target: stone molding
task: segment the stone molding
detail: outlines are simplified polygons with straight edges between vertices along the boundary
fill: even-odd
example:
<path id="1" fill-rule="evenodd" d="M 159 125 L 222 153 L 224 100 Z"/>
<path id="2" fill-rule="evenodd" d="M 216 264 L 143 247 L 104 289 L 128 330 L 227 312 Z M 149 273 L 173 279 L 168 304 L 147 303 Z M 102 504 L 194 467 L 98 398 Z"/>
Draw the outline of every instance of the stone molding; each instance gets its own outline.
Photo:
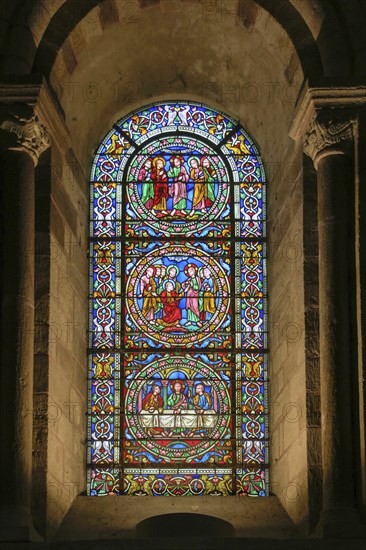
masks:
<path id="1" fill-rule="evenodd" d="M 24 150 L 30 153 L 36 165 L 43 147 L 49 148 L 54 143 L 65 153 L 70 149 L 74 151 L 68 129 L 65 123 L 65 116 L 56 96 L 44 78 L 30 81 L 20 79 L 15 82 L 0 82 L 0 145 L 9 148 Z M 38 138 L 40 142 L 38 147 L 30 146 Z M 24 136 L 25 147 L 16 142 L 21 140 Z M 76 159 L 82 171 L 82 166 L 79 159 Z"/>
<path id="2" fill-rule="evenodd" d="M 316 167 L 320 158 L 329 154 L 340 154 L 349 152 L 355 135 L 354 127 L 357 123 L 359 110 L 366 108 L 366 87 L 362 86 L 340 87 L 335 86 L 309 87 L 308 82 L 298 101 L 298 105 L 292 121 L 289 136 L 295 141 L 303 144 L 305 154 L 311 157 Z"/>
<path id="3" fill-rule="evenodd" d="M 318 162 L 325 155 L 338 153 L 346 154 L 352 145 L 354 136 L 353 126 L 356 121 L 349 113 L 345 112 L 334 111 L 330 109 L 323 109 L 312 121 L 308 132 L 305 136 L 303 143 L 304 152 L 312 159 L 316 166 Z"/>
<path id="4" fill-rule="evenodd" d="M 9 150 L 17 150 L 26 152 L 32 157 L 35 167 L 39 159 L 43 152 L 49 148 L 51 144 L 47 130 L 36 108 L 28 104 L 14 104 L 8 107 L 3 105 L 0 114 L 0 129 L 8 134 L 5 139 L 5 147 Z"/>

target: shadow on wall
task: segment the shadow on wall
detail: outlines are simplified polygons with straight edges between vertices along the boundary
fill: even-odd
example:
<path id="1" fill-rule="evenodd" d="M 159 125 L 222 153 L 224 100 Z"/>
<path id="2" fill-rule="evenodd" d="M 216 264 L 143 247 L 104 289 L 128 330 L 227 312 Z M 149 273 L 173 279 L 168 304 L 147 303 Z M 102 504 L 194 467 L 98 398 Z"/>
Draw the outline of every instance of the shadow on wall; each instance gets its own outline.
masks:
<path id="1" fill-rule="evenodd" d="M 189 536 L 190 537 L 235 537 L 234 527 L 228 522 L 216 517 L 193 513 L 174 513 L 172 514 L 166 514 L 152 517 L 142 521 L 136 526 L 136 537 L 176 537 L 179 533 L 179 537 Z"/>

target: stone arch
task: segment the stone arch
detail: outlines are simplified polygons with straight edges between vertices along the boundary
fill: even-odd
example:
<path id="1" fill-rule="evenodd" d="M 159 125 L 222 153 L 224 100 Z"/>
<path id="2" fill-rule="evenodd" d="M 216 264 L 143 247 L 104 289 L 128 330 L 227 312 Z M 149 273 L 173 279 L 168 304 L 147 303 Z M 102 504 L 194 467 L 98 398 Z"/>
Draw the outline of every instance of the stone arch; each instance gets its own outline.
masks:
<path id="1" fill-rule="evenodd" d="M 232 66 L 227 69 L 225 56 L 219 52 L 214 55 L 214 44 L 218 39 L 221 21 L 215 25 L 216 32 L 211 36 L 203 57 L 206 63 L 211 57 L 221 71 L 217 78 L 232 95 L 228 98 L 223 97 L 222 86 L 205 101 L 236 118 L 240 117 L 243 124 L 258 143 L 266 163 L 272 165 L 270 177 L 271 183 L 272 205 L 270 215 L 278 223 L 272 227 L 272 235 L 282 246 L 281 254 L 272 262 L 274 273 L 281 270 L 282 259 L 286 259 L 288 242 L 296 242 L 296 251 L 301 249 L 302 230 L 301 225 L 300 148 L 288 139 L 288 130 L 303 76 L 296 51 L 282 27 L 272 18 L 259 19 L 260 32 L 251 34 L 245 48 L 249 55 L 243 72 L 236 73 L 241 59 L 236 50 Z M 167 70 L 160 82 L 154 78 L 153 70 L 147 73 L 147 89 L 119 103 L 107 89 L 113 83 L 106 79 L 107 85 L 103 89 L 103 96 L 97 102 L 87 101 L 85 94 L 92 71 L 107 67 L 108 54 L 111 54 L 113 44 L 117 43 L 122 47 L 117 25 L 109 24 L 108 32 L 102 32 L 98 7 L 93 13 L 98 15 L 97 24 L 101 30 L 99 45 L 104 56 L 96 55 L 91 42 L 88 58 L 78 35 L 82 22 L 75 29 L 58 54 L 50 79 L 65 112 L 74 150 L 88 174 L 91 154 L 105 132 L 116 119 L 131 111 L 130 103 L 137 102 L 141 105 L 162 99 L 184 99 L 204 102 L 199 80 L 204 78 L 205 72 L 197 70 L 189 80 L 181 69 L 206 47 L 197 43 L 187 45 L 190 57 L 179 64 L 177 68 Z M 277 447 L 273 460 L 273 489 L 296 523 L 306 522 L 309 503 L 306 457 L 305 414 L 301 418 L 301 424 L 295 425 L 301 435 L 300 458 L 291 471 L 287 468 L 288 457 L 297 452 L 294 434 L 286 429 L 288 449 L 281 449 L 281 429 L 294 427 L 283 415 L 287 402 L 282 387 L 276 381 L 275 394 L 278 398 L 280 414 L 274 414 L 273 432 Z M 289 309 L 274 317 L 271 322 L 278 327 L 273 351 L 274 365 L 280 365 L 283 345 L 289 345 L 287 361 L 295 361 L 297 341 L 286 336 L 292 321 L 299 324 L 300 353 L 302 361 L 303 345 L 303 305 L 299 294 L 297 303 L 294 295 Z M 258 60 L 256 54 L 262 43 L 267 21 L 271 21 L 276 44 L 282 41 L 287 47 L 283 50 L 277 49 L 277 60 L 272 64 L 268 44 Z M 306 408 L 303 367 L 301 363 L 297 376 L 283 386 L 293 393 L 293 399 L 299 399 L 301 410 Z M 65 64 L 65 56 L 68 56 L 69 69 L 59 81 L 70 80 L 77 83 L 74 102 L 58 85 L 56 69 Z M 281 92 L 271 100 L 267 99 L 272 90 L 265 86 L 268 80 L 280 82 L 280 88 L 293 83 L 294 94 L 288 98 Z M 147 56 L 136 47 L 126 73 L 132 75 L 141 59 L 143 70 L 150 68 L 144 60 Z M 160 53 L 152 39 L 146 42 L 146 50 L 153 52 L 152 67 L 158 65 Z M 155 17 L 158 12 L 158 2 L 143 2 L 145 16 Z M 286 197 L 287 207 L 293 211 L 295 222 L 291 225 L 282 204 L 276 197 L 277 193 Z M 238 83 L 247 101 L 240 102 L 229 87 L 231 82 Z M 275 305 L 280 299 L 282 281 L 272 286 L 272 295 Z M 57 503 L 59 515 L 66 512 L 68 505 L 66 498 Z M 232 47 L 236 46 L 235 41 L 240 34 L 245 32 L 245 26 L 236 26 Z M 301 272 L 298 268 L 291 275 L 301 288 Z M 165 39 L 169 38 L 172 15 L 165 29 Z M 227 34 L 223 40 L 230 41 L 230 20 L 225 27 Z M 276 139 L 267 130 L 265 122 L 269 120 Z M 115 63 L 107 72 L 114 75 L 118 67 Z M 67 216 L 66 206 L 61 205 L 61 216 Z M 170 88 L 171 79 L 177 79 L 176 87 Z M 297 174 L 287 174 L 292 164 Z M 131 31 L 126 33 L 125 41 L 131 40 Z M 199 9 L 199 5 L 188 3 L 192 9 Z M 259 100 L 252 97 L 250 93 L 259 94 Z M 142 30 L 148 32 L 148 20 Z M 253 88 L 246 88 L 248 78 Z M 85 189 L 81 179 L 78 189 Z M 83 451 L 79 449 L 77 453 L 78 461 Z M 289 368 L 285 377 L 292 378 Z M 93 58 L 98 60 L 97 66 L 93 65 Z M 303 487 L 297 495 L 297 486 Z M 287 191 L 291 186 L 291 197 Z M 84 479 L 79 480 L 81 488 Z M 181 10 L 186 9 L 182 2 Z"/>
<path id="2" fill-rule="evenodd" d="M 299 56 L 305 74 L 312 76 L 320 76 L 323 71 L 321 64 L 320 53 L 310 30 L 300 15 L 290 2 L 282 2 L 279 10 L 275 2 L 266 2 L 266 0 L 260 0 L 256 3 L 281 24 L 290 37 Z M 76 12 L 71 11 L 67 1 L 54 16 L 39 45 L 32 70 L 37 73 L 41 73 L 47 76 L 50 72 L 57 52 L 62 46 L 68 35 L 88 12 L 101 2 L 99 0 L 92 0 Z M 108 7 L 101 4 L 101 17 L 108 25 L 108 18 L 116 17 L 117 13 L 116 8 L 108 10 Z M 244 25 L 248 23 L 247 12 L 244 5 L 239 4 L 237 8 L 239 19 L 243 19 Z M 139 3 L 142 9 L 147 8 L 158 7 L 159 0 L 143 0 Z M 249 25 L 253 25 L 255 20 L 249 21 Z M 251 4 L 247 3 L 248 9 Z M 253 0 L 249 0 L 252 5 Z"/>
<path id="3" fill-rule="evenodd" d="M 309 0 L 304 3 L 297 3 L 293 0 L 283 0 L 276 2 L 269 0 L 242 0 L 236 7 L 238 17 L 247 28 L 255 25 L 259 7 L 281 24 L 295 47 L 304 72 L 308 78 L 342 73 L 347 75 L 352 69 L 350 40 L 342 31 L 342 15 L 337 7 L 324 0 L 314 6 Z M 117 0 L 90 0 L 86 2 L 73 2 L 69 0 L 58 0 L 49 6 L 30 0 L 17 9 L 11 20 L 11 26 L 7 34 L 8 45 L 3 65 L 3 72 L 14 73 L 14 63 L 17 63 L 17 74 L 33 73 L 42 74 L 47 77 L 50 73 L 57 53 L 64 43 L 67 37 L 82 19 L 96 6 L 100 6 L 100 14 L 102 25 L 108 25 L 111 19 L 118 17 Z M 161 0 L 140 0 L 139 5 L 141 9 L 158 7 Z M 19 32 L 23 33 L 27 35 L 27 58 L 18 40 Z M 334 61 L 334 47 L 337 52 L 337 61 Z M 319 30 L 319 20 L 322 20 L 322 30 Z"/>
<path id="4" fill-rule="evenodd" d="M 202 538 L 202 536 L 220 538 L 225 537 L 233 537 L 235 532 L 233 526 L 229 522 L 213 516 L 191 513 L 178 513 L 174 514 L 165 514 L 157 516 L 152 516 L 138 523 L 135 529 L 137 537 L 145 538 L 160 537 L 162 532 L 166 536 L 170 537 L 174 536 L 178 533 L 183 537 L 197 536 Z"/>

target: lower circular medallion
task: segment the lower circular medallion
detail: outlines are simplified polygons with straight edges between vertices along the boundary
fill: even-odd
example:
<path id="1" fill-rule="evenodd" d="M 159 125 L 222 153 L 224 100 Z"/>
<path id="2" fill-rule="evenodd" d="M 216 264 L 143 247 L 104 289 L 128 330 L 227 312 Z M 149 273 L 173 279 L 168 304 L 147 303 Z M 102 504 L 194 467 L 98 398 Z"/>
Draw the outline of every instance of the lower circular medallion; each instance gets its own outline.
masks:
<path id="1" fill-rule="evenodd" d="M 130 433 L 129 438 L 136 440 L 137 450 L 129 450 L 130 462 L 168 462 L 205 463 L 214 460 L 218 463 L 226 463 L 231 459 L 230 438 L 230 404 L 229 385 L 211 367 L 192 357 L 186 356 L 174 356 L 154 361 L 126 381 L 126 423 Z M 224 440 L 229 441 L 226 446 Z M 211 452 L 214 447 L 216 452 Z"/>

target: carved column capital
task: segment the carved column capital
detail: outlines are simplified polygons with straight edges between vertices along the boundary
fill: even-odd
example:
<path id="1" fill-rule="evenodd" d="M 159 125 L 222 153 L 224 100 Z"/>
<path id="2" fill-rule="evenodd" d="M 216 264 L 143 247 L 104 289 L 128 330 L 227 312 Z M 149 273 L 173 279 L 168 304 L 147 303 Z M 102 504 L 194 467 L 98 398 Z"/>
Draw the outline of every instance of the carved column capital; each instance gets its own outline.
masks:
<path id="1" fill-rule="evenodd" d="M 44 151 L 49 148 L 51 144 L 47 130 L 41 119 L 36 107 L 26 104 L 12 104 L 8 105 L 2 105 L 0 111 L 0 119 L 1 143 L 6 149 L 24 151 L 30 155 L 35 165 L 37 165 L 39 158 Z"/>
<path id="2" fill-rule="evenodd" d="M 355 120 L 349 113 L 337 111 L 330 109 L 322 109 L 312 121 L 303 143 L 304 153 L 311 157 L 316 167 L 321 158 L 328 155 L 339 154 L 347 154 L 352 148 L 354 136 L 353 128 Z"/>

